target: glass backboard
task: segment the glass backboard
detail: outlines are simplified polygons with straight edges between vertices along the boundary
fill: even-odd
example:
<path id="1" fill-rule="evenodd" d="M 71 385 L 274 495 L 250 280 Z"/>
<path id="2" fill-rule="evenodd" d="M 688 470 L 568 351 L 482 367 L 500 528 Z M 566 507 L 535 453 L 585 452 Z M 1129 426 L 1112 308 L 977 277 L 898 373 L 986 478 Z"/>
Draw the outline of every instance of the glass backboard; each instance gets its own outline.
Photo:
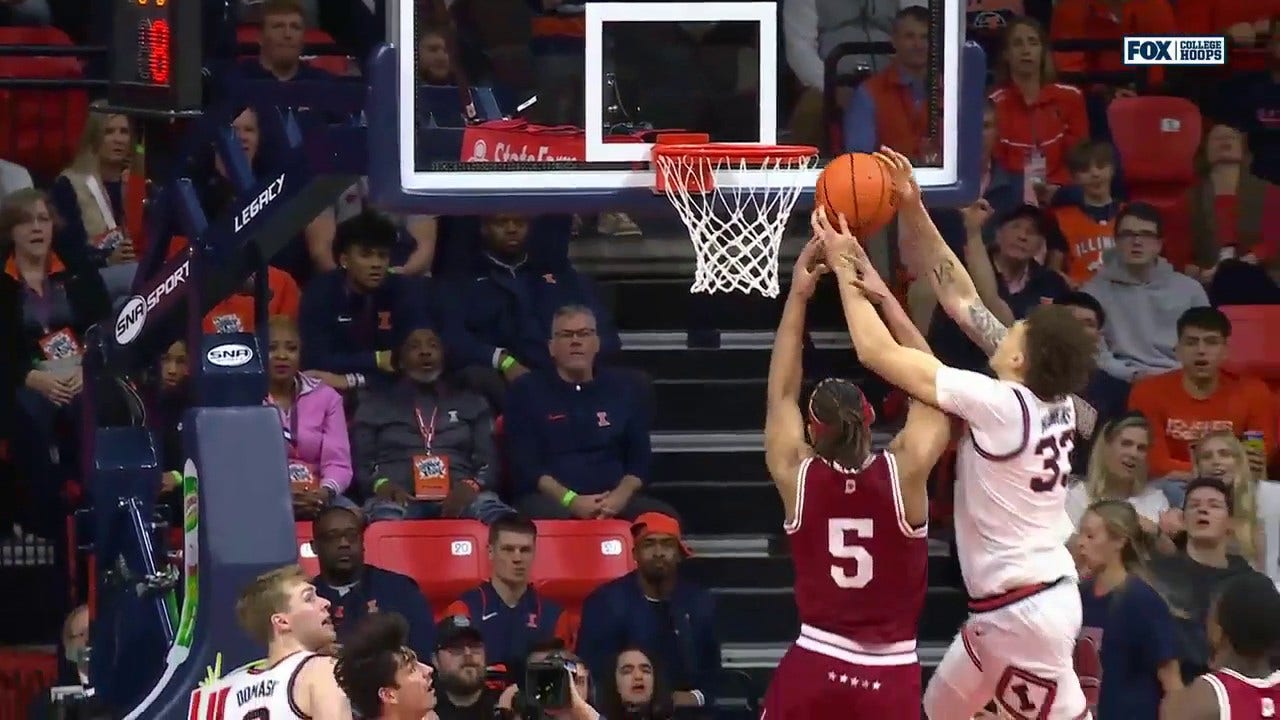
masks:
<path id="1" fill-rule="evenodd" d="M 637 210 L 655 201 L 651 153 L 655 137 L 665 132 L 698 133 L 713 142 L 811 145 L 821 151 L 815 168 L 783 172 L 729 171 L 716 180 L 721 186 L 813 186 L 826 159 L 884 138 L 871 131 L 854 87 L 892 66 L 895 42 L 904 64 L 918 70 L 907 85 L 879 84 L 876 99 L 896 102 L 906 115 L 902 121 L 878 124 L 912 149 L 921 185 L 934 205 L 958 204 L 977 196 L 977 161 L 965 148 L 979 146 L 985 65 L 979 48 L 965 44 L 961 3 L 932 0 L 908 11 L 895 34 L 892 18 L 883 18 L 883 31 L 872 30 L 861 20 L 832 32 L 803 27 L 805 12 L 788 11 L 787 2 L 560 2 L 554 11 L 533 19 L 529 47 L 475 48 L 462 23 L 462 40 L 441 38 L 439 28 L 418 12 L 431 3 L 391 1 L 393 47 L 376 53 L 372 67 L 374 96 L 370 111 L 371 193 L 386 207 L 424 212 L 481 212 L 493 209 L 495 197 L 511 211 Z M 513 20 L 509 32 L 518 37 L 521 29 Z"/>

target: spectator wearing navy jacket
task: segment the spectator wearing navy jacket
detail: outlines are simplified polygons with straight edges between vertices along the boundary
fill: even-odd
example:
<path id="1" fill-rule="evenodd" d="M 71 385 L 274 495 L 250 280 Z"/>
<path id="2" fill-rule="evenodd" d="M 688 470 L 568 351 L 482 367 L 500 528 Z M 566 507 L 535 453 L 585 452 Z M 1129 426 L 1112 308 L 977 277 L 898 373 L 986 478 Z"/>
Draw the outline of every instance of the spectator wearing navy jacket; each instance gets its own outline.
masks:
<path id="1" fill-rule="evenodd" d="M 302 365 L 308 374 L 340 391 L 362 387 L 371 382 L 388 379 L 393 375 L 392 356 L 395 340 L 404 328 L 429 318 L 430 290 L 427 279 L 389 273 L 391 253 L 397 239 L 397 230 L 391 222 L 376 213 L 365 211 L 339 224 L 335 240 L 335 249 L 339 257 L 339 269 L 319 275 L 307 285 L 300 302 L 299 323 L 303 350 Z"/>
<path id="2" fill-rule="evenodd" d="M 485 248 L 472 272 L 455 280 L 441 298 L 447 298 L 447 311 L 441 313 L 445 343 L 450 350 L 451 367 L 463 369 L 470 384 L 485 393 L 490 402 L 500 408 L 504 389 L 495 372 L 509 383 L 533 369 L 552 368 L 546 334 L 556 310 L 567 305 L 588 306 L 599 324 L 597 329 L 599 350 L 607 360 L 620 349 L 619 335 L 600 305 L 593 283 L 566 263 L 555 263 L 528 252 L 529 220 L 519 215 L 493 215 L 482 220 L 481 233 Z"/>
<path id="3" fill-rule="evenodd" d="M 421 657 L 428 657 L 435 649 L 435 626 L 429 602 L 415 581 L 408 576 L 366 564 L 364 555 L 363 536 L 366 525 L 356 511 L 334 506 L 321 511 L 314 520 L 312 546 L 319 562 L 320 572 L 312 581 L 318 594 L 330 602 L 330 612 L 340 644 L 346 631 L 356 626 L 366 614 L 378 612 L 397 612 L 405 618 L 409 627 L 408 645 Z"/>
<path id="4" fill-rule="evenodd" d="M 639 494 L 649 473 L 651 457 L 650 437 L 651 413 L 642 381 L 633 373 L 623 370 L 597 367 L 596 359 L 601 343 L 593 310 L 583 305 L 568 305 L 555 311 L 548 348 L 554 365 L 531 372 L 511 385 L 506 412 L 506 425 L 512 470 L 515 475 L 518 508 L 534 519 L 585 519 L 618 516 L 629 519 L 652 509 L 676 516 L 667 503 Z"/>
<path id="5" fill-rule="evenodd" d="M 530 572 L 536 552 L 537 528 L 531 520 L 513 514 L 494 522 L 489 529 L 489 554 L 491 565 L 491 579 L 466 592 L 446 609 L 445 616 L 468 616 L 484 640 L 487 662 L 491 665 L 502 665 L 509 669 L 522 665 L 531 649 L 557 637 L 564 646 L 572 646 L 572 629 L 569 617 L 556 602 L 538 595 L 530 582 Z"/>
<path id="6" fill-rule="evenodd" d="M 609 677 L 615 673 L 614 661 L 622 650 L 638 647 L 666 673 L 666 686 L 674 689 L 672 702 L 676 708 L 712 707 L 713 695 L 721 668 L 721 647 L 715 632 L 714 600 L 707 589 L 679 577 L 679 563 L 692 554 L 682 539 L 678 520 L 660 513 L 644 513 L 631 525 L 637 569 L 596 589 L 585 599 L 577 649 L 595 677 Z"/>

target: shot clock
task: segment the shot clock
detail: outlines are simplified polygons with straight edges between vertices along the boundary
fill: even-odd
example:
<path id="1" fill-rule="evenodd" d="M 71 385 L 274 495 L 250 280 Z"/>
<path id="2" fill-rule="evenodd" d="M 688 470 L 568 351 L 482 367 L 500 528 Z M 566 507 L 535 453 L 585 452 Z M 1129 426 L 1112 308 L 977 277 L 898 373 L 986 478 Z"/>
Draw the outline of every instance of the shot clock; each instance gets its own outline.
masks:
<path id="1" fill-rule="evenodd" d="M 110 105 L 117 108 L 164 113 L 180 113 L 199 110 L 201 106 L 203 57 L 201 24 L 203 0 L 113 0 L 114 42 L 111 49 L 111 82 L 109 92 Z"/>

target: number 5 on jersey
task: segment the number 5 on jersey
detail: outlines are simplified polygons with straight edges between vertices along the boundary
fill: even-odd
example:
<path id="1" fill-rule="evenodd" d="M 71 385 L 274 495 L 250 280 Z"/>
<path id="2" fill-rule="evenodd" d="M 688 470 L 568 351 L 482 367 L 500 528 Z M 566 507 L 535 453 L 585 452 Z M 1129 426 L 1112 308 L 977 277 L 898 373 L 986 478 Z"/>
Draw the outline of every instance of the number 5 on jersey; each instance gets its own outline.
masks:
<path id="1" fill-rule="evenodd" d="M 857 519 L 833 518 L 828 521 L 828 549 L 831 556 L 836 559 L 853 561 L 853 575 L 849 576 L 845 566 L 833 564 L 830 568 L 831 577 L 837 587 L 844 589 L 857 589 L 865 587 L 874 578 L 873 559 L 866 548 L 851 541 L 859 539 L 866 540 L 872 539 L 874 532 L 872 519 Z"/>

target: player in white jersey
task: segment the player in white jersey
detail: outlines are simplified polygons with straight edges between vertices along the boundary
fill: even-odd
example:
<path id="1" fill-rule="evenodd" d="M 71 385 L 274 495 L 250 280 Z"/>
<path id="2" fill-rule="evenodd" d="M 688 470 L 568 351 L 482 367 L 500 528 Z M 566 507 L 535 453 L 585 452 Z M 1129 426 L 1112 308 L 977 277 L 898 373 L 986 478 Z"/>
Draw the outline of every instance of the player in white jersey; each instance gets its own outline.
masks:
<path id="1" fill-rule="evenodd" d="M 934 356 L 897 345 L 860 289 L 852 261 L 861 250 L 841 217 L 838 231 L 822 215 L 820 219 L 828 263 L 836 274 L 853 342 L 863 365 L 914 397 L 956 415 L 969 424 L 958 453 L 956 533 L 972 614 L 931 680 L 923 701 L 930 720 L 968 720 L 993 698 L 1005 715 L 1018 720 L 1074 720 L 1087 716 L 1085 700 L 1073 668 L 1072 653 L 1082 620 L 1074 564 L 1065 543 L 1072 531 L 1065 510 L 1065 484 L 1076 419 L 1070 395 L 1083 387 L 1094 367 L 1093 348 L 1084 327 L 1066 307 L 1043 305 L 1007 331 L 989 361 L 996 378 L 943 366 Z M 890 170 L 907 236 L 921 241 L 920 255 L 937 283 L 962 289 L 951 296 L 963 298 L 971 315 L 986 312 L 969 277 L 941 238 L 925 210 L 908 161 L 898 153 L 883 149 L 880 158 Z"/>
<path id="2" fill-rule="evenodd" d="M 435 708 L 437 701 L 432 681 L 433 669 L 419 661 L 414 650 L 407 646 L 408 625 L 403 617 L 395 613 L 376 613 L 365 617 L 344 643 L 337 662 L 335 675 L 355 710 L 365 720 L 436 720 Z"/>
<path id="3" fill-rule="evenodd" d="M 352 720 L 352 713 L 347 698 L 338 685 L 334 675 L 335 658 L 319 653 L 333 645 L 336 637 L 329 613 L 329 602 L 318 596 L 302 569 L 295 564 L 260 575 L 240 596 L 236 609 L 239 622 L 245 631 L 267 647 L 267 655 L 264 660 L 236 671 L 211 685 L 193 691 L 189 717 L 198 720 Z"/>

